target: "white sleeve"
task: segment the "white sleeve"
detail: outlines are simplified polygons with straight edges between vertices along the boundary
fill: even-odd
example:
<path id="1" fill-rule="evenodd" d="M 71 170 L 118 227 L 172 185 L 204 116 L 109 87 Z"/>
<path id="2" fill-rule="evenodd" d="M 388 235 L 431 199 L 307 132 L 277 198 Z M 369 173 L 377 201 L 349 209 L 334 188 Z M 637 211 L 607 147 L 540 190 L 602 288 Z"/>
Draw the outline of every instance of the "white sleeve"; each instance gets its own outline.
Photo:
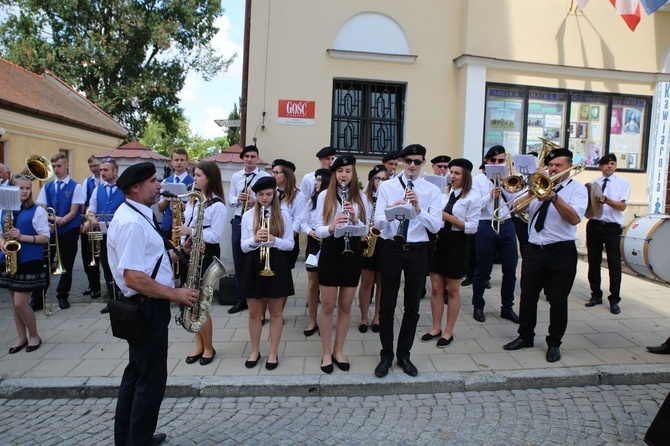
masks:
<path id="1" fill-rule="evenodd" d="M 255 208 L 251 208 L 245 212 L 242 216 L 241 227 L 241 248 L 243 252 L 248 253 L 258 248 L 260 246 L 254 240 L 253 224 L 255 217 Z"/>
<path id="2" fill-rule="evenodd" d="M 37 205 L 33 218 L 32 222 L 34 230 L 40 235 L 44 235 L 50 238 L 50 229 L 48 219 L 48 215 L 45 209 Z"/>
<path id="3" fill-rule="evenodd" d="M 76 183 L 73 195 L 72 202 L 70 203 L 81 205 L 85 204 L 86 200 L 86 194 L 83 188 L 80 184 Z"/>
<path id="4" fill-rule="evenodd" d="M 301 192 L 298 192 L 294 200 L 293 205 L 293 213 L 292 217 L 293 221 L 292 228 L 295 233 L 299 233 L 301 229 L 303 215 L 304 211 L 307 206 L 307 202 Z"/>
<path id="5" fill-rule="evenodd" d="M 38 205 L 42 205 L 47 206 L 47 201 L 46 194 L 45 189 L 46 191 L 46 183 L 40 190 L 36 202 Z"/>
<path id="6" fill-rule="evenodd" d="M 317 237 L 323 239 L 332 236 L 329 229 L 330 222 L 323 222 L 323 216 L 325 197 L 328 194 L 324 191 L 324 192 L 319 194 L 317 201 L 317 205 L 316 210 L 317 214 L 317 218 L 315 230 Z"/>
<path id="7" fill-rule="evenodd" d="M 466 210 L 466 214 L 464 224 L 464 232 L 467 234 L 473 234 L 477 233 L 482 206 L 481 203 L 481 198 L 474 189 L 470 189 L 472 190 L 468 193 L 468 205 Z M 471 199 L 470 195 L 473 195 Z"/>
<path id="8" fill-rule="evenodd" d="M 91 213 L 96 214 L 97 212 L 97 197 L 98 187 L 100 187 L 101 186 L 97 186 L 93 189 L 89 203 L 88 209 Z"/>
<path id="9" fill-rule="evenodd" d="M 293 236 L 292 221 L 291 217 L 287 211 L 281 211 L 281 214 L 284 221 L 284 234 L 280 237 L 275 237 L 275 240 L 272 246 L 282 251 L 291 251 L 294 247 L 295 242 Z"/>
<path id="10" fill-rule="evenodd" d="M 203 239 L 205 243 L 214 244 L 218 244 L 222 240 L 227 210 L 226 206 L 222 202 L 217 202 L 207 208 L 205 212 L 210 213 L 210 226 L 203 230 Z"/>

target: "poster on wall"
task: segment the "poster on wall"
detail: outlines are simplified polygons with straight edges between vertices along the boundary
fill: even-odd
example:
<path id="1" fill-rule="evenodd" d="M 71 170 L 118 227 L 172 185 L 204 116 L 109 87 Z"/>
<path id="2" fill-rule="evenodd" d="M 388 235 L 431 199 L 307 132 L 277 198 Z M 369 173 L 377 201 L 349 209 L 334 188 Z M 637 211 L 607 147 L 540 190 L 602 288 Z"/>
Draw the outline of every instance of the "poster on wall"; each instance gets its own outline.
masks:
<path id="1" fill-rule="evenodd" d="M 280 99 L 278 102 L 278 124 L 289 125 L 314 125 L 315 121 L 315 101 L 295 100 L 290 100 Z"/>

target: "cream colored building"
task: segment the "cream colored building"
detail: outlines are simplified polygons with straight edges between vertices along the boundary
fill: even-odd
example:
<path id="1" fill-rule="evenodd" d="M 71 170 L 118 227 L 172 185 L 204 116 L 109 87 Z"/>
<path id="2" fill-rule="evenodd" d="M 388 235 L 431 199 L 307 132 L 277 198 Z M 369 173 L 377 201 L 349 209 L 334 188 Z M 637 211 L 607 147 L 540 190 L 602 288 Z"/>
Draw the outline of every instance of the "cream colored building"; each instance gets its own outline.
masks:
<path id="1" fill-rule="evenodd" d="M 541 136 L 573 150 L 577 160 L 586 159 L 594 167 L 603 153 L 617 153 L 620 174 L 630 180 L 633 186 L 626 219 L 666 206 L 668 165 L 667 144 L 670 134 L 670 9 L 668 5 L 650 16 L 644 14 L 635 32 L 631 32 L 609 2 L 591 1 L 582 12 L 576 11 L 577 1 L 565 0 L 392 0 L 376 1 L 252 0 L 251 7 L 246 144 L 256 141 L 264 159 L 287 158 L 296 163 L 299 177 L 317 167 L 316 151 L 327 144 L 358 156 L 360 177 L 386 152 L 417 142 L 428 147 L 428 159 L 439 154 L 468 158 L 477 166 L 487 148 L 500 142 L 512 153 L 525 153 L 538 147 Z M 597 168 L 592 167 L 577 177 L 583 183 L 600 176 Z"/>

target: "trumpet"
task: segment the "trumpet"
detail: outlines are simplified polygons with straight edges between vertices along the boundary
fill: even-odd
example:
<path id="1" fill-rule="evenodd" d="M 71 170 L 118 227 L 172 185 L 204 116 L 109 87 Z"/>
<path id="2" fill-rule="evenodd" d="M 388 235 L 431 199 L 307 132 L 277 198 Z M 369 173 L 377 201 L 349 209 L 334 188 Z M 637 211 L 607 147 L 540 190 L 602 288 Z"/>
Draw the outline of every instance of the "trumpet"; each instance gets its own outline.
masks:
<path id="1" fill-rule="evenodd" d="M 100 259 L 101 247 L 101 243 L 103 239 L 103 234 L 100 228 L 99 224 L 93 217 L 92 219 L 90 214 L 85 214 L 86 217 L 88 217 L 91 224 L 91 230 L 87 233 L 88 239 L 91 245 L 91 260 L 88 266 L 96 266 L 97 264 L 96 259 Z"/>
<path id="2" fill-rule="evenodd" d="M 248 209 L 249 198 L 248 196 L 250 188 L 250 181 L 246 181 L 245 184 L 243 191 L 247 196 L 244 203 L 242 213 L 243 215 Z"/>
<path id="3" fill-rule="evenodd" d="M 395 241 L 400 242 L 404 242 L 407 238 L 409 223 L 408 219 L 402 217 L 400 221 L 397 232 L 393 237 Z M 408 181 L 405 190 L 404 198 L 403 198 L 406 204 L 410 203 L 407 193 L 413 189 L 413 172 L 411 171 L 409 172 Z"/>
<path id="4" fill-rule="evenodd" d="M 348 194 L 348 189 L 344 180 L 341 183 L 341 189 L 342 201 L 343 213 L 347 218 L 347 222 L 344 224 L 348 226 L 350 222 L 350 215 L 348 211 L 344 210 L 344 206 L 347 202 Z M 348 257 L 354 254 L 351 248 L 350 238 L 348 232 L 344 236 L 344 248 L 342 254 L 342 256 Z"/>
<path id="5" fill-rule="evenodd" d="M 271 277 L 275 275 L 270 266 L 270 247 L 266 246 L 260 246 L 260 258 L 261 262 L 264 262 L 264 269 L 260 271 L 259 275 L 266 277 Z M 270 218 L 267 215 L 267 210 L 265 206 L 262 206 L 261 210 L 260 223 L 260 229 L 265 229 L 269 231 Z"/>

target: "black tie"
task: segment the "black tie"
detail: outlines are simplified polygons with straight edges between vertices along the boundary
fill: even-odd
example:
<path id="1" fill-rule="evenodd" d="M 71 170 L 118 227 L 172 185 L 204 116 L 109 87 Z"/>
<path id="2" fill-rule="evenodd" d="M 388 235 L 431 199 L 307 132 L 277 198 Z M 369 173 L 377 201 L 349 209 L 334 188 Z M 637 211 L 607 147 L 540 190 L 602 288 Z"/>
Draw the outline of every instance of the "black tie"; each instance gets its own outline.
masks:
<path id="1" fill-rule="evenodd" d="M 603 181 L 602 187 L 600 191 L 604 193 L 605 189 L 606 189 L 607 183 L 609 180 L 609 178 L 605 178 Z"/>
<path id="2" fill-rule="evenodd" d="M 176 183 L 180 183 L 180 181 L 179 177 L 175 176 L 175 178 L 174 182 Z"/>
<path id="3" fill-rule="evenodd" d="M 534 225 L 535 231 L 539 233 L 543 230 L 545 220 L 547 215 L 550 202 L 549 200 L 543 202 L 538 211 L 537 217 Z M 556 195 L 564 187 L 561 184 L 555 191 Z"/>
<path id="4" fill-rule="evenodd" d="M 282 189 L 278 189 L 278 195 L 280 202 L 285 196 L 285 194 L 283 190 Z"/>

